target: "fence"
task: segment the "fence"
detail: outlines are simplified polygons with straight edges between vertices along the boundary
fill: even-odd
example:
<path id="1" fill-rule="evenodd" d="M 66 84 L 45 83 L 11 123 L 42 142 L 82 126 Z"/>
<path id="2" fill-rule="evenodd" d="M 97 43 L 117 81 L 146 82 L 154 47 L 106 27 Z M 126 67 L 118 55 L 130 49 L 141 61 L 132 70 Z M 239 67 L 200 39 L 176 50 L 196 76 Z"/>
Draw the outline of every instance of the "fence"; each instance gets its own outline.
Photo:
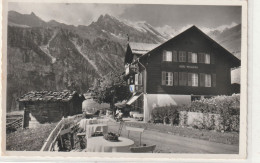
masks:
<path id="1" fill-rule="evenodd" d="M 53 151 L 55 143 L 57 139 L 65 124 L 72 123 L 76 123 L 82 116 L 82 114 L 77 114 L 79 115 L 75 115 L 71 117 L 65 118 L 64 118 L 61 120 L 59 122 L 56 126 L 52 131 L 46 140 L 40 151 Z"/>

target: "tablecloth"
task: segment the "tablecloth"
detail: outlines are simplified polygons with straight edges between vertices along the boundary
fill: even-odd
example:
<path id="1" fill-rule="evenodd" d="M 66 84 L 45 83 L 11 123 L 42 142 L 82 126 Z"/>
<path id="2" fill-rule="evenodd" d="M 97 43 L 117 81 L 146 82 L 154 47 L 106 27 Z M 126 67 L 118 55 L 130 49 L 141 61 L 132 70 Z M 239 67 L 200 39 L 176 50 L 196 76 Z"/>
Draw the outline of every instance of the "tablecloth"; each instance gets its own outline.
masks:
<path id="1" fill-rule="evenodd" d="M 97 119 L 82 119 L 79 123 L 79 127 L 83 129 L 84 129 L 85 132 L 86 130 L 87 125 L 92 124 L 97 124 L 98 123 Z"/>
<path id="2" fill-rule="evenodd" d="M 87 147 L 86 151 L 89 152 L 130 152 L 130 149 L 129 149 L 134 143 L 135 142 L 127 138 L 121 137 L 119 137 L 119 142 L 111 142 L 104 139 L 103 136 L 98 136 L 100 137 L 92 137 L 88 139 L 87 143 Z"/>

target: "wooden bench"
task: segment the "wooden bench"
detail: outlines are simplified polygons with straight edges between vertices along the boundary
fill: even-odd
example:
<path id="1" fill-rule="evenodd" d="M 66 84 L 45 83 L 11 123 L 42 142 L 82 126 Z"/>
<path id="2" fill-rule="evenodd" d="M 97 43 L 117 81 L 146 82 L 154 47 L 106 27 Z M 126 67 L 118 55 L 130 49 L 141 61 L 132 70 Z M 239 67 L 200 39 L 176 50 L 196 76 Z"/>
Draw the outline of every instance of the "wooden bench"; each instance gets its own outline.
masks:
<path id="1" fill-rule="evenodd" d="M 128 132 L 128 137 L 129 139 L 130 131 L 137 132 L 141 133 L 140 134 L 140 146 L 141 144 L 141 138 L 142 134 L 144 131 L 144 129 L 142 128 L 128 127 L 126 127 L 126 129 Z"/>

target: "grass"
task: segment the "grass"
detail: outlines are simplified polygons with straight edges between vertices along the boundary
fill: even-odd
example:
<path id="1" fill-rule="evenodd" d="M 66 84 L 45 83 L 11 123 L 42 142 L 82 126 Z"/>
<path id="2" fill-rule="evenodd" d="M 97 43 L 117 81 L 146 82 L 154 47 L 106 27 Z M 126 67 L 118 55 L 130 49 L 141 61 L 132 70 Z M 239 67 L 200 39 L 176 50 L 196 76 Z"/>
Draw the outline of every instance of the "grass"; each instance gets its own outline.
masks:
<path id="1" fill-rule="evenodd" d="M 226 144 L 238 145 L 239 143 L 239 133 L 237 132 L 227 132 L 221 133 L 223 132 L 218 132 L 210 130 L 203 130 L 185 127 L 174 126 L 159 124 L 146 123 L 132 122 L 125 122 L 127 126 L 137 127 L 142 128 L 146 128 L 144 129 L 149 130 L 156 131 L 166 133 L 180 136 L 192 138 L 205 140 L 213 142 L 221 143 Z"/>
<path id="2" fill-rule="evenodd" d="M 17 131 L 10 133 L 6 135 L 6 150 L 13 151 L 40 151 L 41 147 L 43 146 L 44 142 L 48 137 L 51 132 L 55 127 L 58 124 L 56 123 L 53 123 L 49 124 L 42 124 L 36 127 L 37 128 L 23 129 L 18 129 Z"/>

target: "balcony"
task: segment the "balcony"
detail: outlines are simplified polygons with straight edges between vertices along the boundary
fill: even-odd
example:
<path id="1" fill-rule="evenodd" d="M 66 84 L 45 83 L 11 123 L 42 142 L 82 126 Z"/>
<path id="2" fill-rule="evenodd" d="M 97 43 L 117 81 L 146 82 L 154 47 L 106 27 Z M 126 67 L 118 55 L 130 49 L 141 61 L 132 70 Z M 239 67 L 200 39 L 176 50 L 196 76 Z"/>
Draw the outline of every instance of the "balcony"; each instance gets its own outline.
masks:
<path id="1" fill-rule="evenodd" d="M 134 65 L 129 64 L 131 65 L 126 65 L 125 68 L 125 75 L 127 75 L 137 73 L 137 67 L 138 66 Z"/>

